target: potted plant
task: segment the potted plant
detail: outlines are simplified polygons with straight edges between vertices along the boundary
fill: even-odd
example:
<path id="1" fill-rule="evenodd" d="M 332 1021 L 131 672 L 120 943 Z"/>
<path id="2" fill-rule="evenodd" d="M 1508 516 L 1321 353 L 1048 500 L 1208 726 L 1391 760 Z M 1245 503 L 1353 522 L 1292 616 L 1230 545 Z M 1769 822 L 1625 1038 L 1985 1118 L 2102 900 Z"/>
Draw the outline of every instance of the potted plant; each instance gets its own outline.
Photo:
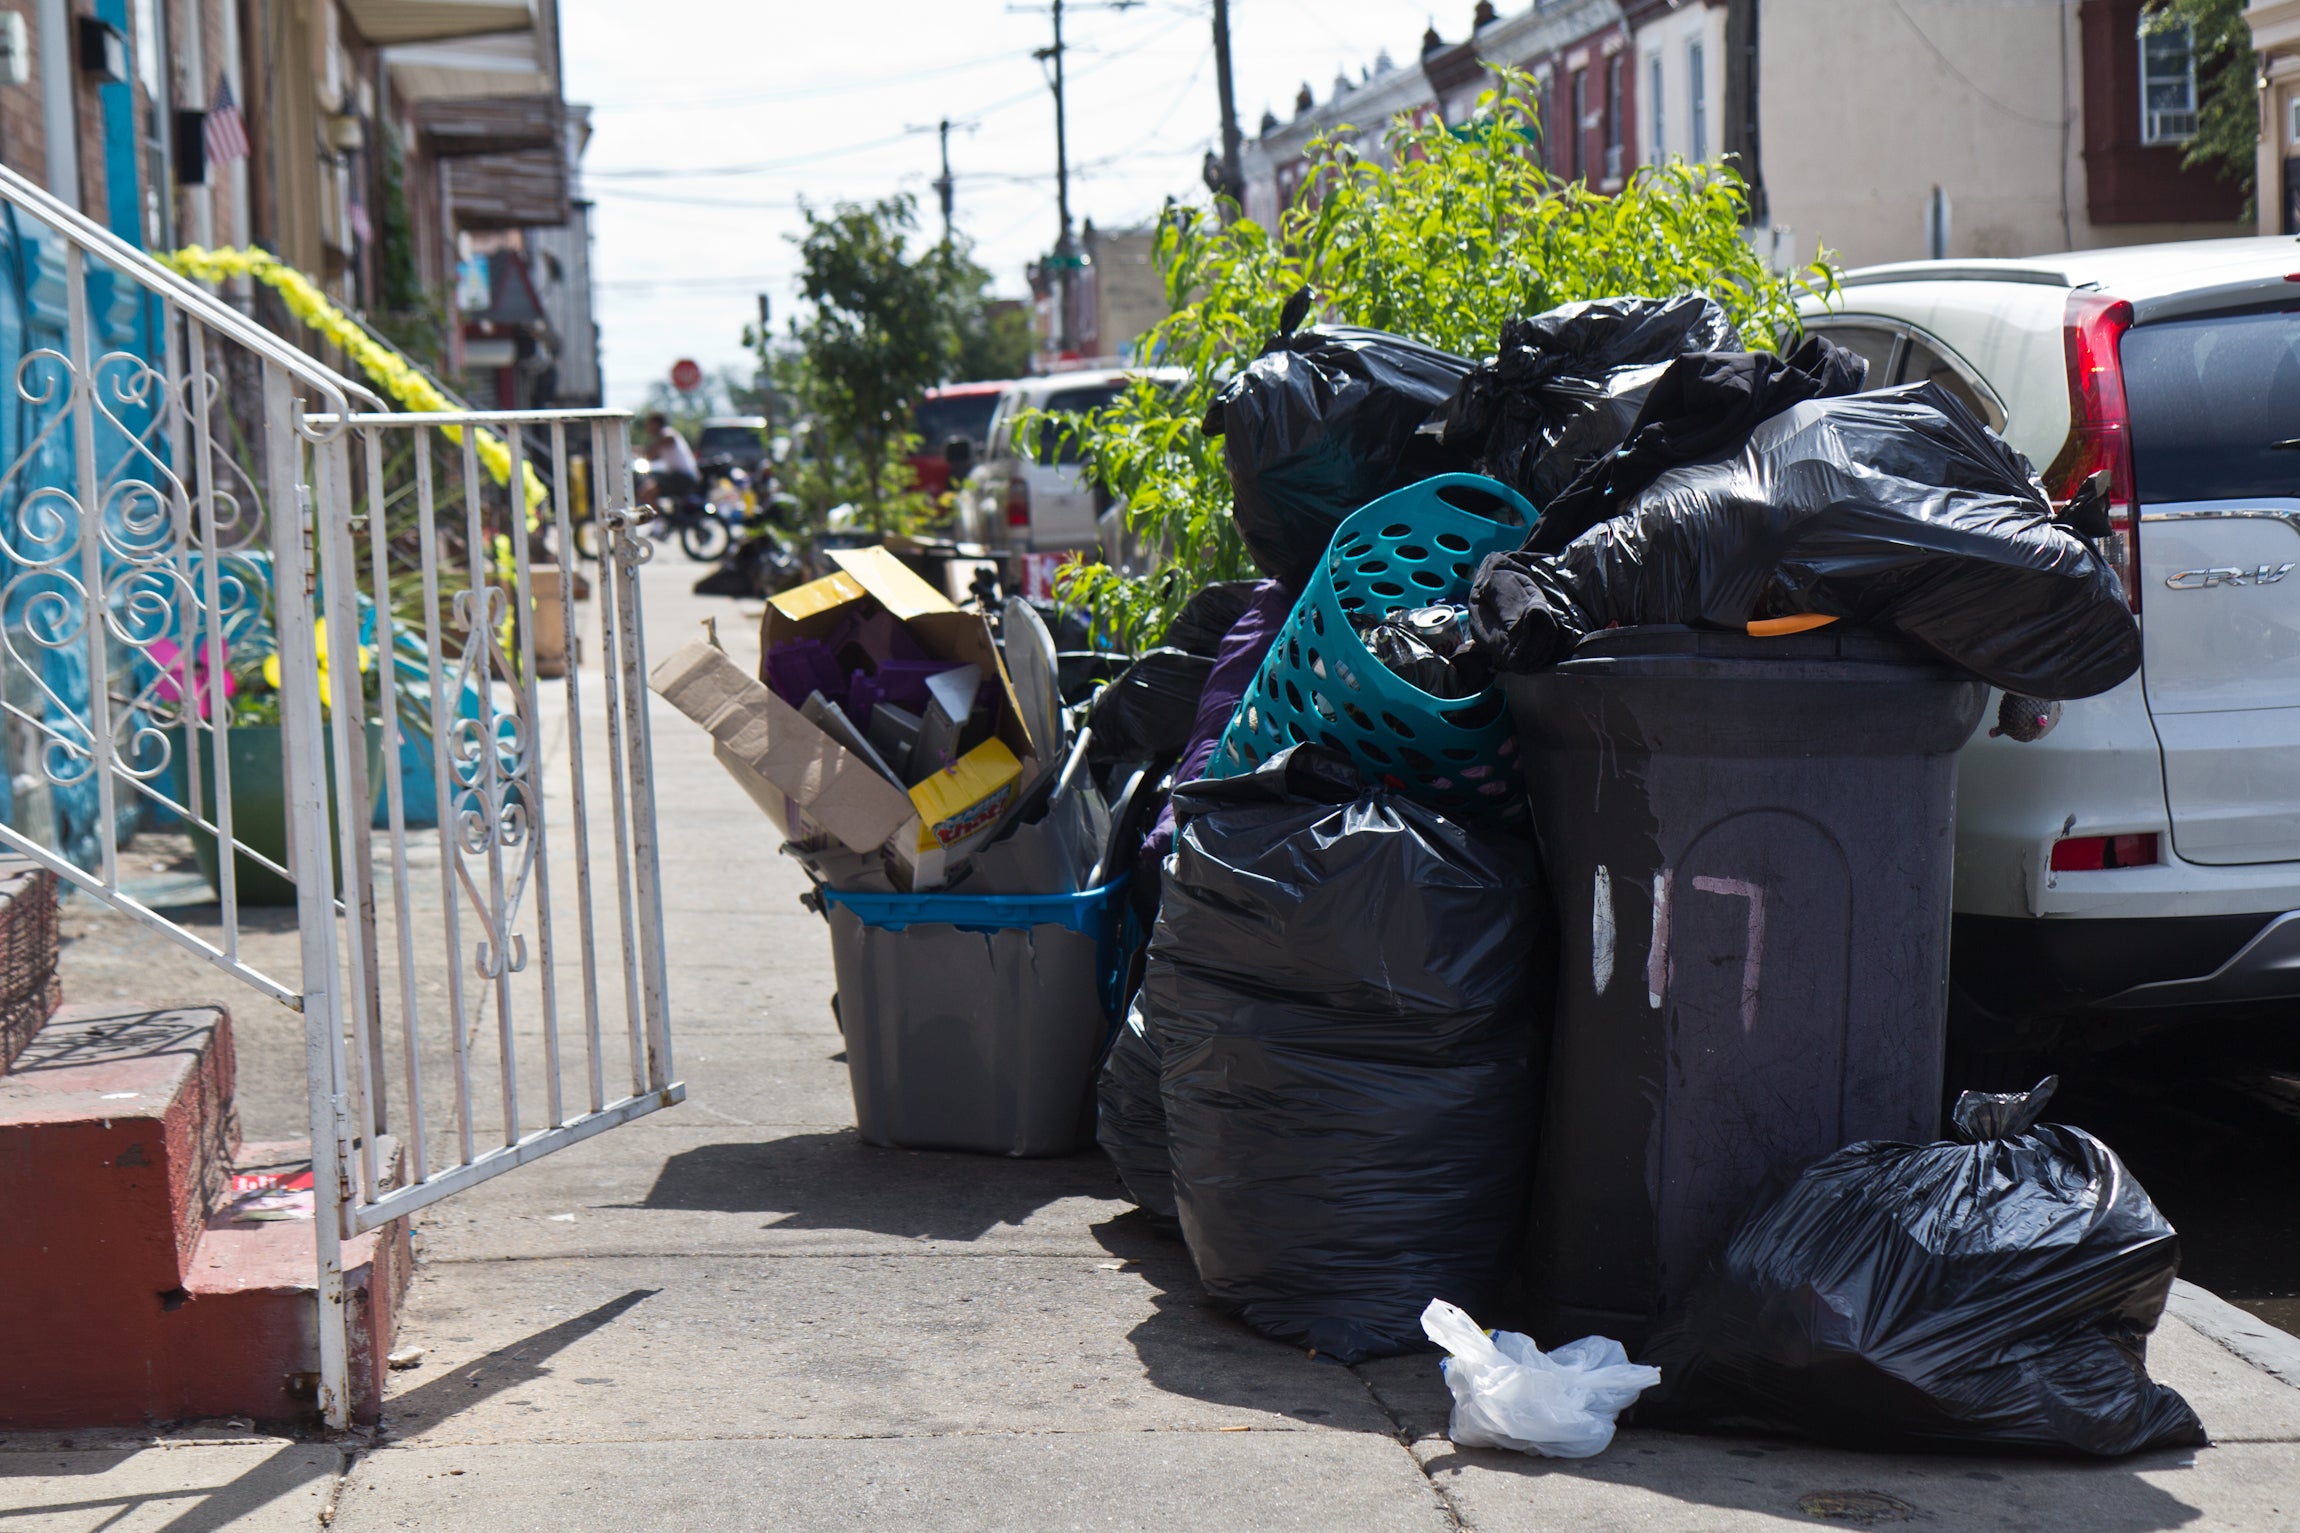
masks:
<path id="1" fill-rule="evenodd" d="M 229 727 L 222 731 L 179 724 L 169 732 L 179 764 L 195 749 L 199 754 L 199 816 L 217 825 L 215 743 L 220 734 L 227 743 L 232 838 L 245 850 L 235 858 L 236 896 L 241 905 L 293 905 L 297 900 L 297 885 L 245 854 L 251 851 L 282 867 L 288 867 L 288 802 L 280 705 L 281 664 L 270 631 L 248 634 L 231 652 L 224 681 Z M 372 791 L 380 783 L 382 728 L 372 715 L 381 696 L 381 670 L 368 646 L 352 644 L 369 717 L 363 737 L 367 776 Z M 216 835 L 195 823 L 187 825 L 196 862 L 212 887 L 222 894 L 221 856 Z M 324 752 L 329 804 L 329 853 L 335 888 L 342 886 L 335 755 L 330 742 Z M 314 626 L 323 712 L 328 711 L 331 694 L 329 629 L 324 617 Z M 191 678 L 202 718 L 209 716 L 212 692 L 202 664 Z M 171 651 L 153 656 L 160 665 L 180 664 Z M 163 696 L 175 690 L 163 683 Z"/>

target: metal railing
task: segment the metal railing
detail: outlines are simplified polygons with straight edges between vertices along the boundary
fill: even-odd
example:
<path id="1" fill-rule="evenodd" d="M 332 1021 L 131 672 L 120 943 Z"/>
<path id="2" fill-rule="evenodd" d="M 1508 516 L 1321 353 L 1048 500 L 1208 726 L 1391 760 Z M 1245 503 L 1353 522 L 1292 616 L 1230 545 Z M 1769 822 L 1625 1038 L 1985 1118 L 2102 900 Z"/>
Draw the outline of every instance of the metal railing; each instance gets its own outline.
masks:
<path id="1" fill-rule="evenodd" d="M 681 1098 L 671 1059 L 637 571 L 650 545 L 633 534 L 623 415 L 604 411 L 391 414 L 381 400 L 2 167 L 6 239 L 17 355 L 0 430 L 0 783 L 0 842 L 303 1016 L 309 1084 L 317 1243 L 319 1414 L 336 1427 L 351 1413 L 342 1242 L 454 1192 Z M 585 453 L 607 550 L 598 570 L 599 668 L 546 687 L 536 648 L 538 534 L 572 554 L 569 454 Z M 122 878 L 122 842 L 153 823 L 189 834 L 216 869 L 213 918 L 157 910 Z M 296 908 L 296 963 L 252 957 L 248 911 L 265 881 L 283 881 Z M 553 594 L 561 632 L 578 631 L 572 568 Z"/>

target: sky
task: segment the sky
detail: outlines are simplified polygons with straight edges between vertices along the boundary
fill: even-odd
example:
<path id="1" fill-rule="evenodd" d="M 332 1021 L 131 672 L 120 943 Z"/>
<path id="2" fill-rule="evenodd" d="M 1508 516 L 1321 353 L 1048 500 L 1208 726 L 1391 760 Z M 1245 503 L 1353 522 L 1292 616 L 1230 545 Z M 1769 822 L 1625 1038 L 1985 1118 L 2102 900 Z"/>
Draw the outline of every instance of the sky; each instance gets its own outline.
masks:
<path id="1" fill-rule="evenodd" d="M 958 227 L 1002 296 L 1025 296 L 1024 264 L 1051 248 L 1057 229 L 1052 95 L 1034 52 L 1052 37 L 1045 5 L 974 0 L 561 0 L 566 99 L 594 108 L 584 187 L 594 204 L 594 272 L 608 404 L 634 407 L 682 356 L 711 369 L 748 365 L 740 334 L 766 292 L 780 332 L 794 312 L 798 201 L 819 207 L 912 192 L 928 240 L 938 234 L 936 122 L 948 117 Z M 1109 230 L 1148 222 L 1169 195 L 1201 194 L 1200 161 L 1219 131 L 1209 0 L 1065 0 L 1072 216 Z M 1433 11 L 1397 0 L 1232 0 L 1233 66 L 1242 131 L 1250 138 L 1266 106 L 1285 118 L 1302 82 L 1326 100 L 1339 70 L 1356 78 L 1384 48 L 1401 64 L 1414 56 Z M 1472 4 L 1454 0 L 1434 20 L 1449 41 L 1467 33 Z"/>

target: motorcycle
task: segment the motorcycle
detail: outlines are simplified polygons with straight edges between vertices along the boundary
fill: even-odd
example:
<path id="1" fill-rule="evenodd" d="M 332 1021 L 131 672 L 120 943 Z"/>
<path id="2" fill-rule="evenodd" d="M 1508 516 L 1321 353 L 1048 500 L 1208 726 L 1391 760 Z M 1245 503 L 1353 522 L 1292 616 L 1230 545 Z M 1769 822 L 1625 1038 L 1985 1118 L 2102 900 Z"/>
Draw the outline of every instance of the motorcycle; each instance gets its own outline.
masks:
<path id="1" fill-rule="evenodd" d="M 633 468 L 646 478 L 644 492 L 654 510 L 652 535 L 658 538 L 676 537 L 683 552 L 696 562 L 713 563 L 725 556 L 737 533 L 755 512 L 756 498 L 750 488 L 750 475 L 730 456 L 719 455 L 702 460 L 698 478 L 667 493 L 659 484 L 649 459 L 634 459 Z"/>

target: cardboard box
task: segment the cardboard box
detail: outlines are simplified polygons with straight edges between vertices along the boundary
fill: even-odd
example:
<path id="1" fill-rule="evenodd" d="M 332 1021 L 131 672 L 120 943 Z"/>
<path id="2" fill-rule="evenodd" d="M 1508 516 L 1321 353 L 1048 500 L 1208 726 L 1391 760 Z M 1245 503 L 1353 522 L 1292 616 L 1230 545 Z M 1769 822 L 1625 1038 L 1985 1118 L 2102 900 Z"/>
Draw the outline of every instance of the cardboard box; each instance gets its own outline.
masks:
<path id="1" fill-rule="evenodd" d="M 830 552 L 839 572 L 769 599 L 762 624 L 762 657 L 792 639 L 826 639 L 850 617 L 874 604 L 899 622 L 912 640 L 932 658 L 955 665 L 977 665 L 996 705 L 995 734 L 1024 766 L 1026 783 L 1042 760 L 1029 735 L 999 651 L 981 613 L 958 608 L 881 546 Z"/>
<path id="2" fill-rule="evenodd" d="M 697 640 L 670 654 L 653 669 L 650 687 L 712 734 L 717 757 L 787 838 L 804 842 L 815 827 L 829 832 L 853 852 L 875 851 L 914 820 L 916 812 L 908 795 L 826 735 L 715 647 Z M 792 809 L 803 811 L 807 825 L 792 818 Z"/>
<path id="3" fill-rule="evenodd" d="M 819 826 L 856 853 L 886 847 L 909 873 L 914 889 L 934 889 L 1035 774 L 1039 765 L 1001 658 L 982 615 L 956 607 L 881 547 L 832 552 L 840 572 L 771 598 L 762 627 L 763 655 L 793 638 L 826 638 L 858 611 L 884 610 L 930 655 L 955 665 L 978 665 L 996 706 L 993 739 L 933 778 L 931 822 L 921 812 L 922 804 L 764 685 L 743 673 L 722 651 L 697 641 L 667 657 L 649 678 L 654 690 L 713 734 L 719 758 L 790 840 L 804 840 L 798 831 Z M 948 841 L 932 825 L 953 832 Z"/>

